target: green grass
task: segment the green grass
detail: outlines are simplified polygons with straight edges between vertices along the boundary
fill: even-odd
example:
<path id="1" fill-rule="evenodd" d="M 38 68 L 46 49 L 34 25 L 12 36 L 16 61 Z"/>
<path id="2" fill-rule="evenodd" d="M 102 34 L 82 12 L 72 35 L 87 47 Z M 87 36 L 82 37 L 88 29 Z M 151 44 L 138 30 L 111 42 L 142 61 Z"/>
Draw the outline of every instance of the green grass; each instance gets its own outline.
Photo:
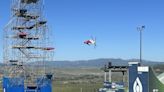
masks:
<path id="1" fill-rule="evenodd" d="M 81 84 L 82 83 L 78 84 L 55 84 L 54 82 L 53 91 L 54 92 L 97 92 L 98 89 L 102 87 L 102 83 L 92 83 L 94 84 L 88 83 L 90 84 L 85 83 Z"/>
<path id="2" fill-rule="evenodd" d="M 152 69 L 150 67 L 149 80 L 149 91 L 152 91 L 154 89 L 158 89 L 158 92 L 164 92 L 164 84 L 161 83 L 157 78 L 154 73 Z"/>

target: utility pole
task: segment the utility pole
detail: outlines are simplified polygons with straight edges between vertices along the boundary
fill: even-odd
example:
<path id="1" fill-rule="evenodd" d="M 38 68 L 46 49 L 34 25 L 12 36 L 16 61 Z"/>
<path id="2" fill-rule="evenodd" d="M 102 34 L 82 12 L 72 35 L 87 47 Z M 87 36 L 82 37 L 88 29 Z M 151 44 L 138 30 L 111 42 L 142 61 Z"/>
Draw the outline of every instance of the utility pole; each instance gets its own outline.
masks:
<path id="1" fill-rule="evenodd" d="M 142 62 L 142 32 L 145 28 L 145 26 L 140 26 L 142 27 L 137 27 L 137 29 L 140 33 L 140 65 Z"/>

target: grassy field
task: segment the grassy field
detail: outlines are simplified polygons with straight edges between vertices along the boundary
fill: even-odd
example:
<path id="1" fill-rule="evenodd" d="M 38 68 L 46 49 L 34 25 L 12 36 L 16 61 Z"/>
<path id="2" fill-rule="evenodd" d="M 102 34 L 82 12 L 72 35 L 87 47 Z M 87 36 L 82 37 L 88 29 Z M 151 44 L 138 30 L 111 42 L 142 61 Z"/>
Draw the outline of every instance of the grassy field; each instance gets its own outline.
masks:
<path id="1" fill-rule="evenodd" d="M 93 84 L 89 83 L 85 84 L 87 83 L 75 84 L 58 84 L 54 83 L 53 86 L 53 92 L 97 92 L 97 91 L 101 86 L 102 88 L 102 83 L 95 83 Z"/>
<path id="2" fill-rule="evenodd" d="M 53 92 L 98 92 L 98 89 L 103 87 L 104 73 L 103 71 L 98 68 L 70 68 L 68 69 L 56 69 L 54 70 L 55 74 L 55 76 L 53 86 Z M 121 73 L 111 73 L 113 74 L 112 79 L 116 80 L 120 80 L 122 79 L 121 75 L 123 74 Z"/>

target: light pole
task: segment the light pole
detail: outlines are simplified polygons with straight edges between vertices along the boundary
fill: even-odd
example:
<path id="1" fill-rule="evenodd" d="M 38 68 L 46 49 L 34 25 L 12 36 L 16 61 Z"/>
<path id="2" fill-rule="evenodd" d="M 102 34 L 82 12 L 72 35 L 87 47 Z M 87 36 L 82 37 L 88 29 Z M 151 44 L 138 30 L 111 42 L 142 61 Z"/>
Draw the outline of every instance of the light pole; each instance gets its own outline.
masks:
<path id="1" fill-rule="evenodd" d="M 142 32 L 145 28 L 145 26 L 140 26 L 142 27 L 137 27 L 137 29 L 140 33 L 140 65 L 142 62 Z"/>

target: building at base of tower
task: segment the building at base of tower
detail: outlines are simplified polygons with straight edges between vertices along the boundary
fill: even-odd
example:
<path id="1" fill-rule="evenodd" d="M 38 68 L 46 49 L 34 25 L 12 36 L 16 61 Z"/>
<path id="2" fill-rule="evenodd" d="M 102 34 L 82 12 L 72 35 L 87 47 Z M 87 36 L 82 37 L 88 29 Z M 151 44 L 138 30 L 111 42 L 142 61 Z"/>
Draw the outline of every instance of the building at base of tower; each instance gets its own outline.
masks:
<path id="1" fill-rule="evenodd" d="M 3 92 L 52 92 L 52 79 L 47 77 L 43 78 L 38 78 L 36 81 L 36 85 L 31 85 L 25 86 L 24 83 L 24 79 L 22 78 L 13 78 L 3 77 Z"/>

